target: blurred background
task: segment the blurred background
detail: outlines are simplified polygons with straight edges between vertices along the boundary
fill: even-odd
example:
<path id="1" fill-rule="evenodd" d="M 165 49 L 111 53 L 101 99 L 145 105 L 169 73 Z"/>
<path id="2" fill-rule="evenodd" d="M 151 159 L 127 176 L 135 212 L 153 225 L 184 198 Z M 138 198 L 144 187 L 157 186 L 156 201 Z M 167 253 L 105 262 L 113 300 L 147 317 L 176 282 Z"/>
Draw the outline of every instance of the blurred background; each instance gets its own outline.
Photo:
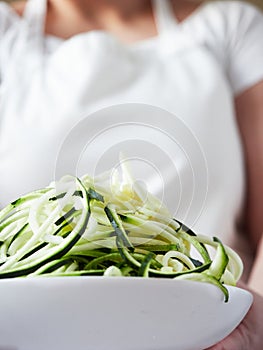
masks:
<path id="1" fill-rule="evenodd" d="M 246 1 L 254 4 L 258 6 L 263 10 L 263 0 L 246 0 Z M 20 1 L 18 0 L 0 0 L 1 1 L 11 2 L 14 1 Z M 212 1 L 214 0 L 210 0 Z"/>

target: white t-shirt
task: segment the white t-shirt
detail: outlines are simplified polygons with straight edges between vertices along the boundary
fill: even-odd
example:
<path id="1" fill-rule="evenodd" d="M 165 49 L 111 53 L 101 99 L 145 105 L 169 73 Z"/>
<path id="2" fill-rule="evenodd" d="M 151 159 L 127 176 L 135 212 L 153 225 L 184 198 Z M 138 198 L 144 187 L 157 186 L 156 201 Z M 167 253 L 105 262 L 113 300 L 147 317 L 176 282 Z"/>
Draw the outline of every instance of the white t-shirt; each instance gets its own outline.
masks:
<path id="1" fill-rule="evenodd" d="M 262 13 L 252 5 L 245 2 L 237 1 L 211 1 L 202 5 L 180 25 L 185 31 L 189 32 L 191 36 L 199 39 L 204 43 L 217 59 L 227 76 L 232 87 L 234 94 L 238 94 L 244 90 L 250 87 L 262 79 L 262 53 L 263 49 L 262 40 L 263 20 Z M 0 5 L 0 40 L 8 31 L 13 26 L 22 21 L 10 6 L 3 2 Z M 58 47 L 62 39 L 48 36 L 46 39 L 46 49 L 47 53 L 51 52 Z"/>
<path id="2" fill-rule="evenodd" d="M 145 182 L 150 190 L 163 199 L 174 215 L 198 232 L 219 236 L 226 242 L 233 245 L 242 239 L 238 236 L 238 223 L 242 212 L 244 196 L 244 165 L 240 140 L 234 113 L 234 97 L 263 79 L 263 15 L 252 6 L 238 1 L 205 3 L 181 24 L 176 21 L 168 0 L 154 0 L 154 5 L 158 36 L 132 45 L 124 45 L 111 35 L 101 31 L 95 31 L 77 35 L 67 41 L 44 35 L 43 30 L 46 0 L 30 0 L 23 18 L 19 18 L 5 3 L 0 5 L 0 207 L 24 193 L 46 185 L 56 177 L 68 172 L 79 175 L 109 168 L 117 164 L 119 151 L 124 151 L 135 169 L 136 177 Z"/>

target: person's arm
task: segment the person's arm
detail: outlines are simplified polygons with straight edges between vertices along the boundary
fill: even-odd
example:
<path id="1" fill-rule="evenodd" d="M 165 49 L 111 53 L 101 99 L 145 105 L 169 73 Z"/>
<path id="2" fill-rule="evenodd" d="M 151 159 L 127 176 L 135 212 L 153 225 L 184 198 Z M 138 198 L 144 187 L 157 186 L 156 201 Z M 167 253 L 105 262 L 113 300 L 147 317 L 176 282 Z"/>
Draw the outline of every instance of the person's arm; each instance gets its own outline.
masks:
<path id="1" fill-rule="evenodd" d="M 253 268 L 251 272 L 248 284 L 253 290 L 257 291 L 261 294 L 262 294 L 263 286 L 263 237 L 262 237 L 257 249 L 257 254 L 254 263 Z"/>
<path id="2" fill-rule="evenodd" d="M 261 243 L 263 232 L 263 82 L 262 82 L 249 89 L 236 98 L 236 103 L 237 119 L 243 141 L 246 166 L 246 185 L 247 191 L 245 213 L 246 227 L 246 231 L 250 238 L 250 241 L 254 249 L 255 255 L 255 259 L 253 269 L 249 281 L 249 286 L 256 291 L 263 295 L 263 283 L 262 278 L 259 278 L 260 272 L 263 277 L 263 244 Z"/>
<path id="3" fill-rule="evenodd" d="M 262 350 L 263 338 L 262 328 L 263 320 L 263 284 L 262 280 L 263 272 L 263 241 L 262 237 L 263 227 L 263 81 L 239 95 L 236 99 L 236 106 L 237 120 L 243 142 L 244 151 L 246 166 L 247 190 L 245 214 L 247 233 L 249 236 L 255 252 L 255 259 L 248 286 L 242 285 L 243 288 L 250 289 L 254 296 L 254 302 L 248 314 L 239 326 L 223 341 L 207 350 Z"/>

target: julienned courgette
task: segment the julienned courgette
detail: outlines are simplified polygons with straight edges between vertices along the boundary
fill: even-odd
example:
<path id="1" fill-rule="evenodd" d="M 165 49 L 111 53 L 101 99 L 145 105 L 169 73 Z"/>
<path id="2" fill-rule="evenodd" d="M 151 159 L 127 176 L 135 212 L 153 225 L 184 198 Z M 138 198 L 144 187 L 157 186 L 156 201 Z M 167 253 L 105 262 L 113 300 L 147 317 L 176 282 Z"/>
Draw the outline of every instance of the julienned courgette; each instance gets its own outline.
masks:
<path id="1" fill-rule="evenodd" d="M 79 240 L 85 231 L 88 224 L 89 219 L 90 215 L 90 208 L 89 204 L 90 200 L 88 193 L 82 183 L 78 180 L 83 198 L 83 209 L 82 213 L 81 218 L 75 227 L 64 240 L 62 244 L 57 247 L 51 247 L 44 256 L 38 259 L 37 258 L 32 261 L 27 263 L 27 259 L 24 255 L 19 261 L 24 260 L 21 267 L 11 270 L 4 272 L 4 263 L 0 268 L 0 278 L 8 278 L 24 276 L 32 273 L 46 264 L 58 259 L 62 258 Z M 73 207 L 69 212 L 55 221 L 55 225 L 60 225 L 64 226 L 64 222 L 70 217 L 70 215 L 76 212 L 76 211 Z M 42 246 L 39 250 L 47 248 Z"/>
<path id="2" fill-rule="evenodd" d="M 0 278 L 7 278 L 33 276 L 85 276 L 94 275 L 117 276 L 132 276 L 189 279 L 214 284 L 223 291 L 226 302 L 228 298 L 228 291 L 224 284 L 235 284 L 242 272 L 242 263 L 236 253 L 222 244 L 218 238 L 211 238 L 197 235 L 178 220 L 173 219 L 159 201 L 151 196 L 144 202 L 131 184 L 116 183 L 111 187 L 107 182 L 90 178 L 86 175 L 82 180 L 67 177 L 43 190 L 33 192 L 10 204 L 0 212 Z M 210 256 L 208 245 L 216 251 L 214 257 Z"/>
<path id="3" fill-rule="evenodd" d="M 149 273 L 153 276 L 175 278 L 181 276 L 185 279 L 193 280 L 210 283 L 215 285 L 221 289 L 225 296 L 225 301 L 228 302 L 229 294 L 227 288 L 223 286 L 220 280 L 227 266 L 229 260 L 224 248 L 219 239 L 214 238 L 214 241 L 218 243 L 217 253 L 214 261 L 211 261 L 207 249 L 194 238 L 196 235 L 188 228 L 184 225 L 180 223 L 180 228 L 175 230 L 175 231 L 179 233 L 181 237 L 192 244 L 200 253 L 204 260 L 204 264 L 194 269 L 175 273 L 163 273 L 155 269 L 151 269 L 151 263 L 154 258 L 154 254 L 150 252 L 146 255 L 144 260 L 139 264 L 128 251 L 134 248 L 128 239 L 125 231 L 123 228 L 121 223 L 118 219 L 116 212 L 111 212 L 108 207 L 105 210 L 114 229 L 116 234 L 116 244 L 120 252 L 120 254 L 126 261 L 129 264 L 139 268 L 138 272 L 139 276 L 149 277 Z"/>

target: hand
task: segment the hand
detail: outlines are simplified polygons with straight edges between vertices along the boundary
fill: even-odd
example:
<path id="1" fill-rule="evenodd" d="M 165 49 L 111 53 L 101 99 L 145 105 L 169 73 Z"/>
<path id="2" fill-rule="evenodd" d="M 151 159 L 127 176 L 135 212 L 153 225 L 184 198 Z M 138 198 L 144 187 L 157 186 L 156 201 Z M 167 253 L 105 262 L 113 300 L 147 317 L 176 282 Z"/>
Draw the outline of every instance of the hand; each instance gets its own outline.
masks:
<path id="1" fill-rule="evenodd" d="M 249 290 L 254 296 L 254 301 L 248 313 L 244 319 L 238 327 L 226 338 L 215 346 L 211 347 L 206 350 L 262 350 L 263 348 L 263 297 L 260 295 L 250 290 L 242 285 L 242 288 Z"/>

